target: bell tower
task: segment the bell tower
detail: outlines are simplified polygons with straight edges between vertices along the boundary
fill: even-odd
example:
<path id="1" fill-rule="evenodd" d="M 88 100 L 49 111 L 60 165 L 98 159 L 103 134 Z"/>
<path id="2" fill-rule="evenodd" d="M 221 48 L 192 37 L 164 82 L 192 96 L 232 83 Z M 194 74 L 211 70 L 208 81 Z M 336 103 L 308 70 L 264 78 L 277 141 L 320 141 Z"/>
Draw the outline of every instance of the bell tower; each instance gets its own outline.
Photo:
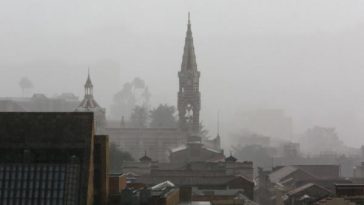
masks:
<path id="1" fill-rule="evenodd" d="M 179 80 L 178 105 L 177 104 L 179 115 L 179 125 L 181 130 L 191 133 L 195 133 L 195 134 L 199 132 L 199 126 L 200 102 L 200 98 L 199 83 L 200 73 L 197 69 L 196 57 L 194 49 L 192 33 L 191 28 L 190 15 L 188 12 L 188 19 L 187 30 L 185 40 L 184 50 L 182 62 L 181 69 L 178 74 Z"/>

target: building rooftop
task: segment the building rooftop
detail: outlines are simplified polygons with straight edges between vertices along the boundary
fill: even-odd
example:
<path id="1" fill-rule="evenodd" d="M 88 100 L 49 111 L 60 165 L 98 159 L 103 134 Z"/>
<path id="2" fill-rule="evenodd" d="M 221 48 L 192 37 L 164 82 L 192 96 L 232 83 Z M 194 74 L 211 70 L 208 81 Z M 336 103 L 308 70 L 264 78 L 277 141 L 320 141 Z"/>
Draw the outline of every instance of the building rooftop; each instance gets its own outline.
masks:
<path id="1" fill-rule="evenodd" d="M 316 184 L 312 183 L 308 183 L 306 184 L 301 186 L 289 191 L 287 194 L 288 195 L 295 195 L 303 192 L 308 189 L 312 187 L 318 187 L 320 189 L 324 190 L 329 193 L 330 193 L 332 192 L 327 189 Z"/>
<path id="2" fill-rule="evenodd" d="M 85 113 L 71 112 L 67 113 L 51 112 L 0 112 L 0 142 L 1 140 L 0 148 L 12 146 L 20 146 L 27 147 L 31 146 L 40 147 L 45 146 L 48 148 L 55 147 L 59 148 L 64 147 L 69 147 L 70 148 L 80 144 L 77 143 L 85 143 L 91 140 L 93 128 L 93 113 L 89 112 Z"/>
<path id="3" fill-rule="evenodd" d="M 0 196 L 0 204 L 10 204 L 27 202 L 32 200 L 34 204 L 43 204 L 44 201 L 48 204 L 78 204 L 82 205 L 87 204 L 87 196 L 92 184 L 89 184 L 93 171 L 90 167 L 93 160 L 92 148 L 94 143 L 93 122 L 93 113 L 61 113 L 27 112 L 22 113 L 16 112 L 0 112 L 0 183 L 0 190 L 4 190 Z"/>
<path id="4" fill-rule="evenodd" d="M 285 166 L 275 171 L 270 174 L 269 173 L 269 178 L 272 183 L 277 183 L 279 182 L 286 177 L 297 170 L 298 170 L 298 168 L 291 166 Z"/>
<path id="5" fill-rule="evenodd" d="M 154 185 L 168 180 L 177 186 L 190 185 L 223 185 L 237 179 L 245 181 L 248 183 L 253 183 L 252 181 L 242 176 L 196 176 L 190 175 L 192 176 L 140 176 L 136 178 L 135 182 L 138 183 L 142 183 L 148 185 Z"/>

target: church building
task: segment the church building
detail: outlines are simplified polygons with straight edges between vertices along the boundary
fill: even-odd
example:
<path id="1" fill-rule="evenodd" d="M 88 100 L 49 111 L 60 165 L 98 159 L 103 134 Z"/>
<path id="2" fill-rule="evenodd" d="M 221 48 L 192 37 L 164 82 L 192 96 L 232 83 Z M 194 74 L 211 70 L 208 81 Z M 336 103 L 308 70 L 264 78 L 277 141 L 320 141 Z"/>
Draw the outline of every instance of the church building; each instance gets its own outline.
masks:
<path id="1" fill-rule="evenodd" d="M 180 154 L 185 152 L 184 149 L 189 149 L 194 146 L 194 153 L 199 152 L 204 153 L 204 157 L 198 160 L 208 160 L 209 156 L 213 156 L 214 160 L 219 159 L 224 159 L 223 153 L 220 147 L 220 136 L 212 140 L 200 136 L 200 123 L 201 95 L 199 89 L 199 83 L 200 73 L 197 68 L 196 58 L 193 41 L 190 16 L 189 14 L 183 54 L 181 68 L 178 73 L 179 81 L 179 88 L 177 98 L 177 105 L 179 126 L 176 128 L 129 128 L 125 127 L 115 128 L 107 128 L 106 132 L 110 137 L 111 141 L 117 144 L 123 150 L 128 152 L 136 159 L 140 158 L 146 151 L 152 159 L 161 162 L 167 162 L 171 159 L 170 155 L 180 156 Z M 199 143 L 191 142 L 189 140 L 192 136 L 200 138 Z M 191 159 L 186 159 L 186 161 L 191 161 Z"/>

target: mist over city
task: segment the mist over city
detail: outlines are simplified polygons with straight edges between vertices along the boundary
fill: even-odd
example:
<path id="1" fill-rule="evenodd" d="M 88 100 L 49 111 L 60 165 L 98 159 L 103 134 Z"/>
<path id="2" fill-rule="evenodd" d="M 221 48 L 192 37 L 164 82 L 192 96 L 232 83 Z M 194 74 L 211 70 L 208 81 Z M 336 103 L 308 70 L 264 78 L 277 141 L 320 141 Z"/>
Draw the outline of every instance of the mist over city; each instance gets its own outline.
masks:
<path id="1" fill-rule="evenodd" d="M 364 173 L 364 2 L 357 0 L 290 1 L 286 0 L 232 0 L 228 1 L 208 0 L 142 0 L 100 1 L 96 0 L 52 1 L 33 0 L 23 1 L 1 0 L 0 5 L 0 151 L 0 204 L 13 204 L 18 199 L 27 204 L 30 198 L 15 197 L 17 192 L 6 191 L 18 178 L 7 179 L 7 174 L 33 166 L 40 176 L 55 176 L 49 170 L 66 170 L 65 183 L 61 198 L 55 193 L 54 204 L 286 204 L 362 204 L 364 199 Z M 41 204 L 43 191 L 34 202 Z M 69 183 L 75 175 L 77 183 Z M 71 192 L 78 193 L 74 196 L 66 195 Z M 162 193 L 156 201 L 157 192 Z"/>

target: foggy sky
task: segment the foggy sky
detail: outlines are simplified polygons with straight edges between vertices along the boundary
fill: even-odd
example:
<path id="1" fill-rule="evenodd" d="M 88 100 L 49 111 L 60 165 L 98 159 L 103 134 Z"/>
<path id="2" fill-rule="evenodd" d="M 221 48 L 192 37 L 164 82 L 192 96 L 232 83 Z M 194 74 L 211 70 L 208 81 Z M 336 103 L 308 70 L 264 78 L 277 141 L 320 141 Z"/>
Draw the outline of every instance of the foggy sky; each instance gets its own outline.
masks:
<path id="1" fill-rule="evenodd" d="M 304 0 L 231 0 L 227 1 L 215 0 L 182 1 L 160 0 L 109 0 L 105 1 L 95 0 L 0 0 L 0 70 L 0 96 L 21 96 L 21 91 L 17 84 L 22 76 L 27 76 L 34 83 L 34 92 L 45 93 L 50 96 L 64 92 L 72 92 L 82 97 L 87 68 L 90 67 L 97 101 L 108 109 L 113 95 L 127 82 L 138 76 L 144 79 L 150 88 L 153 104 L 166 103 L 176 105 L 178 85 L 177 73 L 180 68 L 187 20 L 187 11 L 191 12 L 192 27 L 198 66 L 201 73 L 200 85 L 202 106 L 201 117 L 210 130 L 210 134 L 216 135 L 216 114 L 219 109 L 222 116 L 222 134 L 226 135 L 239 128 L 239 114 L 245 110 L 264 108 L 274 108 L 283 109 L 293 118 L 295 134 L 299 134 L 309 127 L 316 125 L 336 127 L 340 137 L 347 143 L 357 147 L 364 142 L 364 0 Z"/>

